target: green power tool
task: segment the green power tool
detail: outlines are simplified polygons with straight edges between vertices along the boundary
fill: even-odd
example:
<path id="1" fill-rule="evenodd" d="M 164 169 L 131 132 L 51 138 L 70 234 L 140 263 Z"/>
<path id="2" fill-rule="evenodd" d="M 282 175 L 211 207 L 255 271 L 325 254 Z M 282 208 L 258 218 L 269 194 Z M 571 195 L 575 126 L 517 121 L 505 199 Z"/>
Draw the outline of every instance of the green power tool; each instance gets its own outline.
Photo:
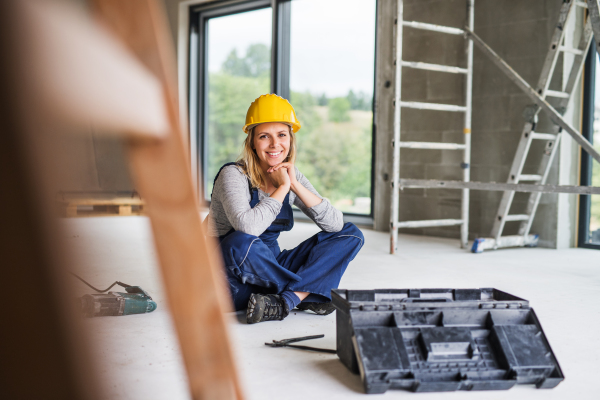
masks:
<path id="1" fill-rule="evenodd" d="M 140 287 L 130 285 L 117 281 L 104 290 L 97 289 L 77 275 L 71 273 L 78 279 L 99 293 L 97 294 L 87 294 L 78 299 L 81 310 L 86 317 L 109 316 L 117 316 L 135 314 L 148 313 L 153 311 L 157 308 L 157 304 L 153 301 L 149 294 Z M 116 285 L 123 287 L 127 293 L 117 292 L 106 292 Z"/>

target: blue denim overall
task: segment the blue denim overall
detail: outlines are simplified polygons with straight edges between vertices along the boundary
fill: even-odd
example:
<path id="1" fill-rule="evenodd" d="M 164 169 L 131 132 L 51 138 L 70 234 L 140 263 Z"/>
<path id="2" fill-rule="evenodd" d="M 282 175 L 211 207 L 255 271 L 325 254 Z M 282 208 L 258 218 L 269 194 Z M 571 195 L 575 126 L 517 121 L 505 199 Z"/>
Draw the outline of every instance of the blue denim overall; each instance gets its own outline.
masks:
<path id="1" fill-rule="evenodd" d="M 277 240 L 281 232 L 291 230 L 294 224 L 293 214 L 287 193 L 280 212 L 270 226 L 259 236 L 253 236 L 233 229 L 219 239 L 232 298 L 236 310 L 246 309 L 251 293 L 278 294 L 286 290 L 310 293 L 303 302 L 331 302 L 330 291 L 338 287 L 340 280 L 348 265 L 354 258 L 365 242 L 362 233 L 353 223 L 346 223 L 340 232 L 320 232 L 308 239 L 292 250 L 280 250 Z M 250 208 L 259 203 L 258 189 L 249 187 L 251 194 Z M 223 166 L 221 170 L 226 166 L 235 164 L 230 163 Z M 215 178 L 215 182 L 219 175 L 220 171 Z"/>

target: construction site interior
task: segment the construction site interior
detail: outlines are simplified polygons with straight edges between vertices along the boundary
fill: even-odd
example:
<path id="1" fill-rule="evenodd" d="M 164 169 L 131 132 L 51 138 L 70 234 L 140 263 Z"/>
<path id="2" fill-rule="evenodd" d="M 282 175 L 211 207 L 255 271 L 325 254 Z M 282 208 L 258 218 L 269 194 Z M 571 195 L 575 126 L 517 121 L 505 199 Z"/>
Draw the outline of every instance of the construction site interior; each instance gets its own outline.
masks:
<path id="1" fill-rule="evenodd" d="M 0 70 L 2 143 L 0 250 L 7 289 L 0 298 L 10 311 L 0 330 L 0 399 L 34 399 L 354 399 L 385 392 L 382 398 L 400 398 L 420 390 L 419 399 L 597 399 L 600 370 L 600 116 L 600 18 L 596 0 L 5 0 L 0 4 L 0 50 L 4 55 Z M 362 231 L 359 253 L 351 256 L 337 288 L 375 293 L 372 297 L 357 295 L 358 307 L 323 315 L 292 308 L 285 320 L 250 323 L 249 310 L 233 311 L 231 265 L 225 270 L 219 240 L 206 234 L 206 216 L 220 211 L 210 193 L 221 196 L 214 178 L 224 164 L 238 161 L 247 135 L 251 103 L 271 92 L 289 101 L 302 128 L 295 134 L 296 167 L 326 202 Z M 279 247 L 290 250 L 321 231 L 320 211 L 304 212 L 293 206 L 293 230 L 280 233 Z M 96 292 L 77 277 L 102 290 L 116 281 L 127 284 L 109 290 L 130 295 L 114 316 L 99 316 L 100 299 L 85 296 Z M 276 341 L 314 335 L 325 337 L 297 343 L 334 351 L 330 353 L 264 345 Z M 381 360 L 365 357 L 369 336 L 361 330 L 359 311 L 382 349 Z M 410 289 L 401 300 L 394 300 L 381 289 Z M 422 295 L 429 289 L 450 289 L 447 299 Z M 355 371 L 346 364 L 341 345 L 351 348 Z M 322 257 L 333 257 L 347 245 L 333 243 Z M 346 343 L 340 337 L 344 324 L 355 325 Z M 463 295 L 462 289 L 482 289 L 480 297 Z M 309 200 L 289 184 L 297 202 Z M 287 119 L 257 120 L 291 126 Z M 386 343 L 383 328 L 396 331 Z M 511 343 L 513 355 L 498 355 Z M 271 202 L 283 183 L 273 186 Z M 416 349 L 397 350 L 411 342 Z"/>

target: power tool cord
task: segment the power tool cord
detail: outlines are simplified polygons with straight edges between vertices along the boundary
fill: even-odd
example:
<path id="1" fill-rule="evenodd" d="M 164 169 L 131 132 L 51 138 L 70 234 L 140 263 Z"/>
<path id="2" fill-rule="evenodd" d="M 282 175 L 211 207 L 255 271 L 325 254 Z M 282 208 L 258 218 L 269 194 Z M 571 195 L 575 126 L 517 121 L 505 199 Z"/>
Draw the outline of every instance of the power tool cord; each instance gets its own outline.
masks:
<path id="1" fill-rule="evenodd" d="M 69 273 L 91 288 L 97 292 L 102 293 L 104 293 L 111 289 L 113 286 L 118 285 L 124 288 L 128 287 L 132 286 L 118 281 L 116 281 L 106 289 L 104 290 L 100 290 L 96 288 L 87 282 L 79 276 L 72 272 Z"/>

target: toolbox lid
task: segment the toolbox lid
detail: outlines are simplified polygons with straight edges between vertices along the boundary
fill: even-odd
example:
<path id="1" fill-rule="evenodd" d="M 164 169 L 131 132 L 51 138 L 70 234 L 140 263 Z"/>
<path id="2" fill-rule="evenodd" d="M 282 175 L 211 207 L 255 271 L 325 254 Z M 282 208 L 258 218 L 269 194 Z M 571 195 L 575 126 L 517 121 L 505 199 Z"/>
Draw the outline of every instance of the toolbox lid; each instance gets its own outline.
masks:
<path id="1" fill-rule="evenodd" d="M 489 390 L 508 389 L 516 384 L 534 384 L 539 388 L 555 387 L 564 377 L 534 311 L 526 300 L 493 288 L 477 289 L 395 289 L 373 290 L 332 290 L 332 299 L 337 311 L 337 330 L 338 356 L 351 369 L 353 362 L 348 358 L 349 351 L 357 364 L 367 393 L 381 393 L 392 387 L 415 391 Z"/>
<path id="2" fill-rule="evenodd" d="M 530 304 L 527 300 L 493 288 L 481 288 L 479 289 L 386 289 L 364 290 L 352 290 L 336 289 L 332 290 L 332 300 L 337 309 L 346 312 L 352 309 L 359 309 L 364 311 L 393 310 L 399 310 L 412 308 L 449 307 L 484 308 L 528 308 Z"/>

